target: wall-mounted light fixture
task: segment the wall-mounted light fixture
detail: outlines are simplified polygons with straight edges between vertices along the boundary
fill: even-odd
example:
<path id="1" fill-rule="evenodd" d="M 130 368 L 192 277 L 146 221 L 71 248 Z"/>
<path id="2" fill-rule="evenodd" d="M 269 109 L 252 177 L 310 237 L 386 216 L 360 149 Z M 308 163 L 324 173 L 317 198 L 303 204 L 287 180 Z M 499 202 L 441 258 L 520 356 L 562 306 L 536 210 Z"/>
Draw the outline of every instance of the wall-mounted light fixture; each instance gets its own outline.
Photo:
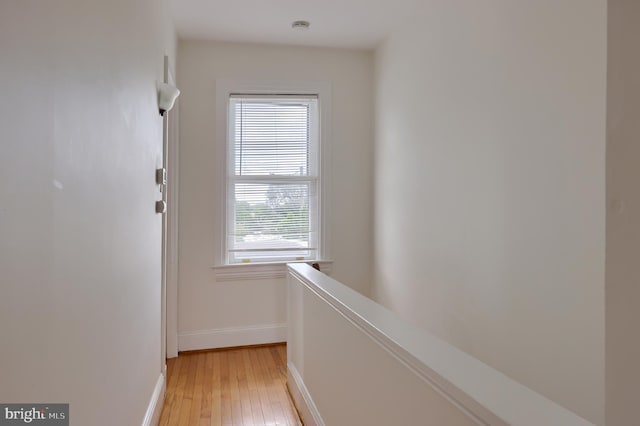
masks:
<path id="1" fill-rule="evenodd" d="M 161 116 L 167 111 L 171 110 L 174 105 L 175 101 L 180 94 L 180 90 L 174 86 L 166 83 L 159 83 L 158 88 L 158 100 L 159 112 Z"/>

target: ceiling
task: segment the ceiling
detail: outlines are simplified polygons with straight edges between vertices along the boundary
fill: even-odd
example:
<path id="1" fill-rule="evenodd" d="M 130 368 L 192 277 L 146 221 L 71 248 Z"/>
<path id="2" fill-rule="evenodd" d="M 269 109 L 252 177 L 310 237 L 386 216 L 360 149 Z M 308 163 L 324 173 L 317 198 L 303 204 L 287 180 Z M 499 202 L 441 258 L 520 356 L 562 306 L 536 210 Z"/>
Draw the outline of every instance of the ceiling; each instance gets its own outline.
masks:
<path id="1" fill-rule="evenodd" d="M 189 39 L 201 39 L 227 41 L 356 48 L 373 48 L 382 41 L 394 26 L 401 22 L 408 11 L 410 0 L 168 0 L 179 37 Z M 292 30 L 291 23 L 297 20 L 307 20 L 311 24 L 309 30 Z"/>

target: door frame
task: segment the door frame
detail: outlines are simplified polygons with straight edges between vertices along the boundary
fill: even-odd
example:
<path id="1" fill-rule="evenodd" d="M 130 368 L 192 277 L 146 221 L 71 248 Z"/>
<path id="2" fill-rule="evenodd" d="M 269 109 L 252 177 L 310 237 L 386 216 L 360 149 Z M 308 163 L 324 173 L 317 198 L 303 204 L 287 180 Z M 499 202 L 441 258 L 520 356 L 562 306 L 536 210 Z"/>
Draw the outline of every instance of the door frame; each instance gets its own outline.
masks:
<path id="1" fill-rule="evenodd" d="M 164 366 L 167 358 L 177 357 L 178 353 L 178 205 L 178 169 L 179 165 L 178 134 L 178 114 L 179 102 L 177 101 L 172 109 L 164 114 L 163 123 L 163 166 L 167 172 L 167 183 L 163 193 L 163 199 L 167 204 L 167 212 L 163 216 L 162 261 L 162 361 Z M 170 66 L 169 57 L 164 55 L 164 82 L 176 86 L 176 81 Z"/>

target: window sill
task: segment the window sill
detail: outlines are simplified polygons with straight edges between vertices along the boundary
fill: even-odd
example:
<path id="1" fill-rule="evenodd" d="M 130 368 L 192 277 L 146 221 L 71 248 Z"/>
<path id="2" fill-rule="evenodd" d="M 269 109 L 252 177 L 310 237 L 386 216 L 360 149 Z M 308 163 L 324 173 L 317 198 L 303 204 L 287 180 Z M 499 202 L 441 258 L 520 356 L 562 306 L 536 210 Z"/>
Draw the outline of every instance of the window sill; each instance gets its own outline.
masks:
<path id="1" fill-rule="evenodd" d="M 287 270 L 286 265 L 289 263 L 308 263 L 306 264 L 319 263 L 321 272 L 330 275 L 333 260 L 316 260 L 314 261 L 300 261 L 280 262 L 258 263 L 247 263 L 224 265 L 215 265 L 211 267 L 215 272 L 216 281 L 220 282 L 250 280 L 277 279 L 286 277 Z"/>

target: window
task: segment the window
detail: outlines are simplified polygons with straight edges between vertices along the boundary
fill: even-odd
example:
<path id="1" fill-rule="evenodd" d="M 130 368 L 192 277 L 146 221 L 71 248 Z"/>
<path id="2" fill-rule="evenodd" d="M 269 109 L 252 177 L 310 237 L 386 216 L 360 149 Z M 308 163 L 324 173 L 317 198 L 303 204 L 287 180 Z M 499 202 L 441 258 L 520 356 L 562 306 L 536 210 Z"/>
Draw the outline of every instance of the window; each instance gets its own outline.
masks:
<path id="1" fill-rule="evenodd" d="M 230 94 L 228 103 L 227 174 L 226 263 L 264 262 L 317 259 L 319 255 L 320 234 L 319 159 L 319 125 L 318 96 L 303 95 L 244 95 Z"/>

